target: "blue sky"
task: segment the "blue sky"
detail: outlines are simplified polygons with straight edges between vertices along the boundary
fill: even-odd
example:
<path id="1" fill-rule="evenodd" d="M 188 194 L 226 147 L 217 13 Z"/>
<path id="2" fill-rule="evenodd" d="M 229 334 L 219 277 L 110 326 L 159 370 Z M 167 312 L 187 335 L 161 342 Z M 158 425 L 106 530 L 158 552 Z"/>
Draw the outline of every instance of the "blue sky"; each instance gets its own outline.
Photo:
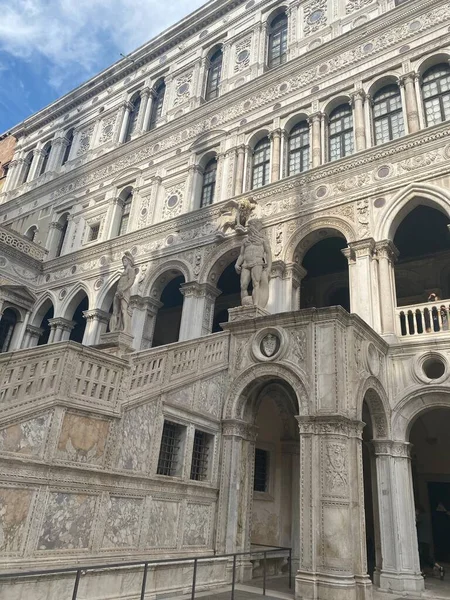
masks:
<path id="1" fill-rule="evenodd" d="M 0 133 L 7 130 L 121 58 L 120 53 L 127 54 L 205 3 L 204 0 L 0 0 Z"/>

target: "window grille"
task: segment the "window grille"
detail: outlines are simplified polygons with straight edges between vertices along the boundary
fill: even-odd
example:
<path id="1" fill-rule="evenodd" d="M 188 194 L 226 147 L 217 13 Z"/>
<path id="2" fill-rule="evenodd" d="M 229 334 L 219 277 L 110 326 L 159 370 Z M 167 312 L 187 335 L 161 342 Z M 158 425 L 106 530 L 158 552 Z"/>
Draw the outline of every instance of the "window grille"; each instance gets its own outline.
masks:
<path id="1" fill-rule="evenodd" d="M 289 138 L 289 166 L 288 175 L 294 175 L 306 171 L 309 167 L 310 154 L 309 139 L 309 126 L 306 121 L 302 121 L 292 129 Z"/>
<path id="2" fill-rule="evenodd" d="M 212 55 L 210 60 L 208 72 L 206 91 L 205 98 L 208 101 L 218 97 L 219 95 L 219 89 L 221 78 L 222 66 L 223 58 L 223 54 L 221 48 Z"/>
<path id="3" fill-rule="evenodd" d="M 263 186 L 269 183 L 270 153 L 270 140 L 266 137 L 258 143 L 255 147 L 253 154 L 252 188 L 255 189 Z"/>
<path id="4" fill-rule="evenodd" d="M 193 449 L 191 467 L 191 472 L 190 479 L 198 481 L 205 481 L 208 477 L 209 449 L 210 451 L 210 435 L 204 432 L 196 430 L 195 432 Z"/>
<path id="5" fill-rule="evenodd" d="M 157 471 L 157 474 L 171 476 L 175 475 L 178 465 L 178 460 L 181 443 L 181 426 L 175 423 L 168 421 L 164 421 Z"/>
<path id="6" fill-rule="evenodd" d="M 404 124 L 400 90 L 397 85 L 392 85 L 382 88 L 374 97 L 373 108 L 373 112 L 375 139 L 376 144 L 384 143 L 398 138 L 404 135 Z"/>
<path id="7" fill-rule="evenodd" d="M 255 450 L 254 477 L 254 491 L 263 492 L 268 492 L 268 477 L 269 455 L 268 451 L 257 448 Z"/>
<path id="8" fill-rule="evenodd" d="M 287 52 L 288 22 L 287 16 L 284 14 L 280 14 L 272 20 L 269 28 L 268 63 L 269 68 L 281 65 L 286 62 Z"/>
<path id="9" fill-rule="evenodd" d="M 422 83 L 422 90 L 427 126 L 431 126 L 450 119 L 450 65 L 440 64 L 425 72 Z"/>
<path id="10" fill-rule="evenodd" d="M 329 121 L 329 151 L 330 161 L 345 157 L 353 153 L 354 149 L 353 128 L 353 116 L 351 107 L 343 105 L 337 108 L 331 113 Z"/>
<path id="11" fill-rule="evenodd" d="M 201 207 L 207 206 L 213 203 L 215 191 L 217 171 L 217 159 L 212 159 L 206 166 L 204 171 L 203 180 L 201 202 Z"/>
<path id="12" fill-rule="evenodd" d="M 92 225 L 91 224 L 90 228 L 88 241 L 95 241 L 98 239 L 99 235 L 100 227 L 100 223 L 96 223 Z"/>

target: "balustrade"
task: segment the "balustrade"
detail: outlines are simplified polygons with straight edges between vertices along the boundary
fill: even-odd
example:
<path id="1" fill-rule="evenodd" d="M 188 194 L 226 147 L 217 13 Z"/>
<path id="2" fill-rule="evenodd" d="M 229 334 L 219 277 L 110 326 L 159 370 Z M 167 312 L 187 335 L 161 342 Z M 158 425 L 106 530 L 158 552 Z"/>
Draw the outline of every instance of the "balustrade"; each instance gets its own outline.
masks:
<path id="1" fill-rule="evenodd" d="M 400 307 L 397 308 L 397 319 L 398 335 L 404 337 L 416 336 L 439 333 L 449 331 L 450 307 L 450 299 Z"/>

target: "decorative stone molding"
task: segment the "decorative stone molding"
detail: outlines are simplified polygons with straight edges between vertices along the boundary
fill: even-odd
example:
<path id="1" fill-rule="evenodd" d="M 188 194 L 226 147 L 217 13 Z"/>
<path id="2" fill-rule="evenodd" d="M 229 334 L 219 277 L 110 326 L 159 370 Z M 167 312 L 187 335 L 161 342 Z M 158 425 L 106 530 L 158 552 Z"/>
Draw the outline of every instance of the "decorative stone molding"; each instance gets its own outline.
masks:
<path id="1" fill-rule="evenodd" d="M 362 432 L 365 425 L 363 422 L 350 419 L 340 415 L 331 415 L 329 416 L 300 416 L 296 417 L 299 424 L 300 435 L 319 435 L 342 436 L 348 438 L 357 438 L 362 439 Z"/>
<path id="2" fill-rule="evenodd" d="M 372 443 L 376 456 L 383 456 L 381 455 L 391 456 L 397 458 L 404 458 L 411 459 L 411 444 L 406 442 L 393 441 L 389 440 L 373 440 Z"/>

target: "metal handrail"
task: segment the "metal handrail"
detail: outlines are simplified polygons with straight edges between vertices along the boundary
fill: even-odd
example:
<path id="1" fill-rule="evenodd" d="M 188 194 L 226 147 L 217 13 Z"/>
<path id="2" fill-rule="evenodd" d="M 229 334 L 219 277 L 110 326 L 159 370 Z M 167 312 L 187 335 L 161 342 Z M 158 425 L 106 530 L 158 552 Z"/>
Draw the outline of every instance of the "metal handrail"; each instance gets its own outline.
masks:
<path id="1" fill-rule="evenodd" d="M 175 564 L 193 563 L 193 576 L 191 592 L 191 600 L 195 600 L 198 561 L 216 560 L 226 558 L 233 559 L 231 600 L 234 600 L 235 594 L 237 557 L 259 555 L 263 554 L 263 595 L 266 595 L 266 567 L 267 555 L 272 553 L 287 552 L 288 556 L 289 578 L 289 589 L 292 589 L 292 548 L 288 547 L 283 547 L 271 546 L 263 544 L 256 544 L 259 547 L 268 549 L 233 553 L 206 555 L 195 557 L 160 559 L 141 561 L 126 562 L 61 568 L 45 570 L 21 571 L 3 574 L 0 574 L 0 581 L 7 579 L 13 579 L 37 576 L 44 576 L 68 573 L 76 573 L 72 596 L 72 600 L 77 600 L 78 591 L 80 580 L 82 575 L 86 575 L 88 571 L 94 571 L 118 568 L 144 566 L 140 600 L 144 600 L 146 591 L 147 578 L 149 566 L 168 563 Z"/>

